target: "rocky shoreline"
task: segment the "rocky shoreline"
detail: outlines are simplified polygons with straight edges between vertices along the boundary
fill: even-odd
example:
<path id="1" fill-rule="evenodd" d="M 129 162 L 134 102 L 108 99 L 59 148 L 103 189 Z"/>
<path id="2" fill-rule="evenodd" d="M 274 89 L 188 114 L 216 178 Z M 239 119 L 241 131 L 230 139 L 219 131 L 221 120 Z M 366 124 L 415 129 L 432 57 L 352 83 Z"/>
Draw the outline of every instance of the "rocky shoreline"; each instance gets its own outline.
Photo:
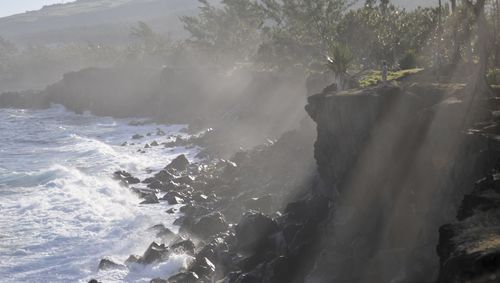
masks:
<path id="1" fill-rule="evenodd" d="M 139 195 L 143 204 L 165 203 L 170 205 L 182 204 L 180 210 L 181 216 L 173 223 L 180 227 L 177 235 L 160 223 L 150 229 L 162 242 L 152 242 L 143 255 L 131 255 L 123 264 L 104 258 L 98 265 L 98 269 L 131 268 L 137 264 L 147 265 L 166 261 L 173 253 L 189 254 L 193 258 L 188 268 L 169 278 L 157 278 L 151 282 L 212 282 L 226 278 L 232 282 L 287 282 L 301 272 L 304 277 L 303 252 L 314 245 L 319 222 L 327 213 L 329 202 L 326 198 L 311 194 L 310 188 L 318 182 L 312 155 L 313 129 L 304 125 L 298 130 L 286 133 L 279 139 L 248 151 L 240 151 L 229 160 L 212 157 L 217 155 L 208 147 L 198 155 L 205 158 L 197 163 L 190 163 L 184 155 L 180 155 L 159 172 L 151 172 L 151 176 L 141 180 L 124 171 L 116 171 L 113 178 Z M 173 142 L 155 145 L 168 147 L 181 146 L 205 146 L 213 138 L 210 130 L 188 139 L 177 138 Z M 298 274 L 283 271 L 293 265 Z M 164 213 L 178 213 L 173 208 Z M 135 139 L 141 139 L 141 135 L 137 135 Z"/>

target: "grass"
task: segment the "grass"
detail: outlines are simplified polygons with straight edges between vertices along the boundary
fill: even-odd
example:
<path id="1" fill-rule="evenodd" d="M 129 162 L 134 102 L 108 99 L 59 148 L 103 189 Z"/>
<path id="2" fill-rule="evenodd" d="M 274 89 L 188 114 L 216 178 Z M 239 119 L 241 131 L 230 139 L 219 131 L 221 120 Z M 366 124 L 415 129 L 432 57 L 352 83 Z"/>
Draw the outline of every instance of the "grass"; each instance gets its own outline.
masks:
<path id="1" fill-rule="evenodd" d="M 371 70 L 370 70 L 360 77 L 359 82 L 360 86 L 364 88 L 364 87 L 368 87 L 376 85 L 382 81 L 381 75 L 381 71 Z M 419 68 L 403 70 L 388 73 L 388 81 L 400 80 L 401 79 L 414 74 L 421 72 L 423 69 Z"/>

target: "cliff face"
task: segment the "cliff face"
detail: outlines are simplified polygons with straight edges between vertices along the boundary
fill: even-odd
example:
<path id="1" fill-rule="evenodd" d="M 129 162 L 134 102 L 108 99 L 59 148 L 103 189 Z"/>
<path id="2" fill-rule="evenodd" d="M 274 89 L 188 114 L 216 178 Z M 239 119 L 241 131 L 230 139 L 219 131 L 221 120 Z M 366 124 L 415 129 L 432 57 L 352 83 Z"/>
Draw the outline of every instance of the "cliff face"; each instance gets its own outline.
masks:
<path id="1" fill-rule="evenodd" d="M 390 86 L 334 93 L 323 93 L 310 97 L 306 109 L 317 125 L 318 136 L 315 146 L 315 156 L 320 174 L 325 185 L 321 192 L 334 202 L 334 215 L 328 221 L 326 234 L 323 238 L 323 253 L 317 258 L 315 269 L 309 276 L 310 282 L 323 282 L 334 279 L 338 282 L 432 282 L 437 279 L 439 263 L 436 253 L 439 226 L 452 221 L 463 195 L 470 192 L 471 185 L 487 171 L 490 165 L 488 154 L 488 142 L 480 136 L 464 131 L 477 122 L 491 118 L 491 112 L 484 107 L 479 107 L 463 94 L 460 88 L 447 88 L 436 85 L 412 85 L 403 88 Z"/>

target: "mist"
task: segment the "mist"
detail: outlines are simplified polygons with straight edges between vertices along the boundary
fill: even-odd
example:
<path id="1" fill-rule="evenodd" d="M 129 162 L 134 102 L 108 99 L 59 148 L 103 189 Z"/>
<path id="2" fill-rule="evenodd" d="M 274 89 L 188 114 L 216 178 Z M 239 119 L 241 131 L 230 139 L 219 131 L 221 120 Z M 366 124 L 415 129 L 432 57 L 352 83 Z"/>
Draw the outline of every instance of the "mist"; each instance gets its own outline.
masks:
<path id="1" fill-rule="evenodd" d="M 0 276 L 16 282 L 46 281 L 51 282 L 309 282 L 440 282 L 495 282 L 500 265 L 498 259 L 498 137 L 499 1 L 279 0 L 274 1 L 228 0 L 219 1 L 169 0 L 80 0 L 0 18 L 0 128 L 5 134 L 0 140 L 0 192 L 7 212 L 0 219 L 1 237 L 8 240 L 0 248 L 0 261 L 11 259 L 0 271 Z M 17 228 L 22 220 L 27 229 Z"/>

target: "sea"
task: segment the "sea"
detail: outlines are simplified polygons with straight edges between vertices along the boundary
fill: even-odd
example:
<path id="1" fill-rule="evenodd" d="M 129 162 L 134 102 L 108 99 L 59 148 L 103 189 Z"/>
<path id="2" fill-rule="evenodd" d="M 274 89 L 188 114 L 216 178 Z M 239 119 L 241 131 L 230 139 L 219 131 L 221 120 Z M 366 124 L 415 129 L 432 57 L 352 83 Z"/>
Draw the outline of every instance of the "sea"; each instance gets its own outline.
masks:
<path id="1" fill-rule="evenodd" d="M 161 125 L 149 123 L 135 123 L 138 119 L 117 119 L 109 117 L 97 117 L 88 113 L 76 114 L 54 104 L 50 109 L 39 110 L 0 109 L 0 282 L 87 282 L 94 278 L 102 282 L 148 282 L 153 278 L 167 278 L 186 266 L 192 259 L 186 255 L 172 255 L 168 261 L 147 266 L 137 265 L 132 267 L 103 271 L 97 269 L 100 259 L 106 258 L 122 264 L 131 254 L 142 255 L 152 241 L 158 240 L 148 228 L 160 223 L 175 232 L 179 229 L 171 223 L 180 215 L 165 213 L 172 207 L 165 203 L 142 205 L 139 197 L 113 179 L 113 171 L 125 170 L 142 179 L 163 168 L 177 155 L 184 154 L 192 161 L 200 149 L 183 147 L 171 148 L 159 147 L 145 148 L 146 143 L 156 142 L 168 142 L 178 135 L 184 135 L 185 125 Z M 144 135 L 138 140 L 131 139 L 134 134 Z M 157 135 L 159 130 L 167 135 Z"/>

